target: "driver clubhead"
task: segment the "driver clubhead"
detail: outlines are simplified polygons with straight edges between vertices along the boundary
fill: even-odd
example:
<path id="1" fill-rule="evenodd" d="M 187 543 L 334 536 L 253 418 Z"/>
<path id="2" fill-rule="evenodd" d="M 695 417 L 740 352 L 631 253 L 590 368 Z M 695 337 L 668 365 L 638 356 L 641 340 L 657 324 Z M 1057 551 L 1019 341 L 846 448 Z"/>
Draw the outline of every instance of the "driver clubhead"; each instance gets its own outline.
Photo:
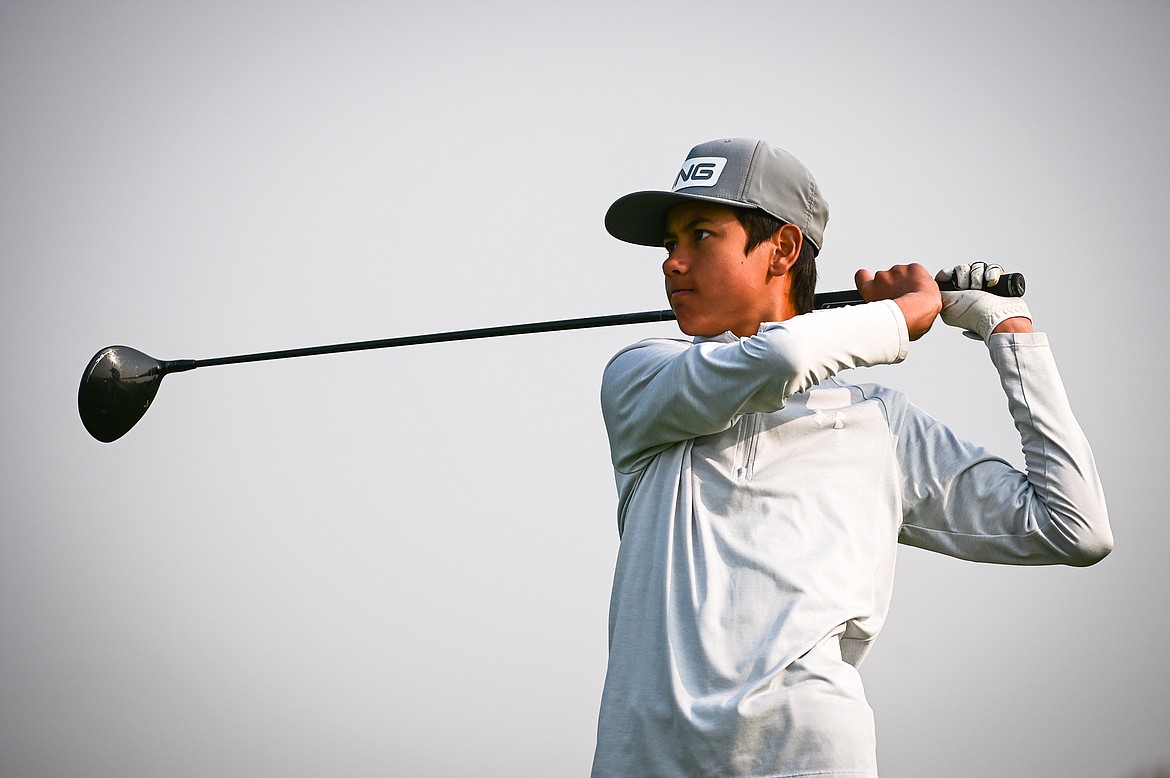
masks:
<path id="1" fill-rule="evenodd" d="M 78 409 L 83 424 L 88 432 L 99 441 L 108 443 L 118 439 L 132 428 L 148 409 L 165 374 L 164 363 L 132 348 L 124 346 L 110 346 L 100 350 L 89 362 L 83 374 L 78 395 Z"/>

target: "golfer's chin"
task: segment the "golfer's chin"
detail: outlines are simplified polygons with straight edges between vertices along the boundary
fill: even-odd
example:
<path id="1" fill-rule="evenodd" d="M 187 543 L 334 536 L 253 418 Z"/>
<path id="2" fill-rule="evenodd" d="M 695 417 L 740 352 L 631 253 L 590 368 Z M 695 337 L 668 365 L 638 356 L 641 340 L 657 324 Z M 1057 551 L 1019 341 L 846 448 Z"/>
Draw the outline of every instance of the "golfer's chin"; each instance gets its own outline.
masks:
<path id="1" fill-rule="evenodd" d="M 728 331 L 728 327 L 708 317 L 687 310 L 685 306 L 676 306 L 674 310 L 678 326 L 683 333 L 692 337 L 715 337 Z"/>

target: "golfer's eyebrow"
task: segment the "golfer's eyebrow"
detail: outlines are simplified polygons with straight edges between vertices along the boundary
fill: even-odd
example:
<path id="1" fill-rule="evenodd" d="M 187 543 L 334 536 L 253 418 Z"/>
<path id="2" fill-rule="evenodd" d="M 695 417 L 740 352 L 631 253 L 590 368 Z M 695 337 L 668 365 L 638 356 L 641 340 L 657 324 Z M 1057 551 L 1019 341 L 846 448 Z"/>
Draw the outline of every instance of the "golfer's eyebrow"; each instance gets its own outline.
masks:
<path id="1" fill-rule="evenodd" d="M 689 231 L 704 224 L 708 224 L 712 221 L 708 218 L 703 216 L 699 216 L 682 226 L 680 231 L 684 233 Z M 663 241 L 668 240 L 677 236 L 668 227 L 664 230 Z"/>

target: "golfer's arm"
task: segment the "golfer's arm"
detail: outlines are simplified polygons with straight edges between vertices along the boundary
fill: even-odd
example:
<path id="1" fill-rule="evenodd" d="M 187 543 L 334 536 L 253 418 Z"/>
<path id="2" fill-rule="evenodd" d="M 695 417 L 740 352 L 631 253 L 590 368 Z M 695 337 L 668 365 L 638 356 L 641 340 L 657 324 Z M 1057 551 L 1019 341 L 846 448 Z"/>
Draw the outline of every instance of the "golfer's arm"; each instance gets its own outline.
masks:
<path id="1" fill-rule="evenodd" d="M 897 362 L 905 357 L 908 341 L 905 323 L 895 304 L 887 301 L 812 313 L 762 327 L 758 335 L 729 342 L 710 341 L 693 345 L 666 341 L 647 341 L 620 352 L 607 366 L 602 387 L 602 406 L 616 469 L 632 473 L 660 451 L 676 443 L 727 429 L 740 414 L 779 410 L 789 396 L 809 388 L 828 377 L 848 368 Z"/>
<path id="2" fill-rule="evenodd" d="M 1104 495 L 1089 443 L 1073 415 L 1044 333 L 993 335 L 989 345 L 1024 452 L 1025 473 L 988 453 L 959 441 L 941 424 L 906 424 L 899 444 L 911 462 L 906 516 L 901 541 L 970 560 L 1015 564 L 1093 564 L 1110 552 L 1113 542 Z"/>
<path id="3" fill-rule="evenodd" d="M 1026 504 L 1041 524 L 1040 533 L 1063 557 L 1060 561 L 1071 564 L 1093 564 L 1112 550 L 1113 541 L 1104 494 L 1089 443 L 1072 411 L 1046 337 L 1043 333 L 993 335 L 989 346 L 992 358 L 999 372 L 1016 428 L 1020 432 L 1031 498 Z"/>

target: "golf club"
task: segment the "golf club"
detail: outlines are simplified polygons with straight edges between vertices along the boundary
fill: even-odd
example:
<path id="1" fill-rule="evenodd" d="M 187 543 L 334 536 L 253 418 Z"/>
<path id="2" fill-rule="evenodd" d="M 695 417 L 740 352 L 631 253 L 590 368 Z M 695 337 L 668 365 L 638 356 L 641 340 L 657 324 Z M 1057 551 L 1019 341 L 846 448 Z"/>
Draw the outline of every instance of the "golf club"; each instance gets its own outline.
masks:
<path id="1" fill-rule="evenodd" d="M 202 367 L 356 351 L 516 335 L 645 323 L 671 321 L 677 318 L 671 309 L 493 327 L 373 340 L 205 359 L 159 360 L 127 346 L 109 346 L 99 350 L 87 364 L 81 380 L 78 396 L 79 415 L 86 429 L 98 442 L 113 442 L 130 430 L 147 411 L 165 375 Z M 863 299 L 856 290 L 816 294 L 814 308 L 819 310 L 863 303 Z M 1025 285 L 1022 275 L 1013 273 L 1001 276 L 996 285 L 985 290 L 1003 296 L 1023 296 Z M 942 289 L 953 289 L 950 284 L 939 284 Z"/>

